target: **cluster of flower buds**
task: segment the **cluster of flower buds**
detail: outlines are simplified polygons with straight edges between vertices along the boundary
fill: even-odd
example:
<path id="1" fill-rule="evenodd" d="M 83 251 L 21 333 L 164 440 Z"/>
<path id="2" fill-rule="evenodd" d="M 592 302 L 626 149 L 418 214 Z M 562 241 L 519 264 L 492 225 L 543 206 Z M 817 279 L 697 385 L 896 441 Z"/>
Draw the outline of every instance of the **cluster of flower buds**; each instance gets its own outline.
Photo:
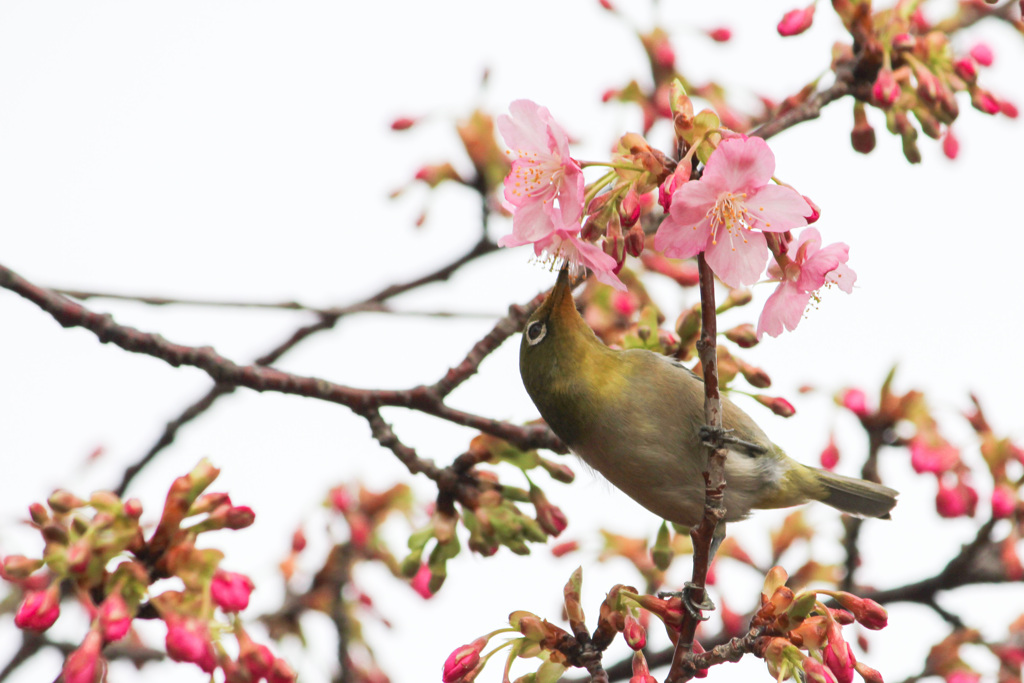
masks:
<path id="1" fill-rule="evenodd" d="M 822 683 L 851 683 L 855 671 L 868 683 L 881 683 L 881 676 L 875 670 L 856 660 L 851 648 L 843 637 L 842 626 L 857 622 L 866 628 L 875 630 L 883 628 L 887 622 L 886 611 L 874 601 L 838 591 L 805 591 L 795 593 L 785 585 L 788 577 L 782 567 L 775 567 L 768 573 L 761 596 L 761 607 L 751 620 L 751 628 L 761 630 L 765 635 L 759 641 L 759 655 L 765 659 L 769 672 L 779 680 L 801 673 L 806 679 Z M 843 609 L 832 609 L 821 603 L 818 595 L 826 595 L 834 599 Z"/>
<path id="2" fill-rule="evenodd" d="M 226 626 L 215 619 L 214 609 L 235 613 L 246 608 L 254 585 L 248 577 L 219 568 L 223 553 L 213 549 L 198 550 L 195 543 L 199 534 L 220 529 L 241 529 L 253 524 L 253 510 L 232 504 L 227 493 L 204 493 L 220 472 L 204 459 L 189 473 L 172 482 L 159 522 L 148 540 L 139 525 L 143 507 L 137 499 L 123 500 L 109 492 L 96 492 L 86 501 L 65 490 L 51 495 L 46 506 L 37 503 L 30 506 L 31 524 L 40 531 L 46 544 L 41 560 L 9 555 L 2 562 L 2 577 L 20 588 L 25 596 L 14 621 L 19 628 L 46 631 L 59 617 L 62 587 L 69 588 L 90 615 L 90 627 L 81 643 L 65 660 L 63 676 L 68 683 L 92 683 L 105 665 L 101 653 L 105 644 L 125 638 L 141 608 L 155 611 L 167 624 L 166 649 L 172 659 L 196 664 L 208 673 L 222 667 L 228 681 L 282 683 L 296 678 L 283 660 L 275 660 L 263 645 L 272 667 L 259 673 L 246 668 L 244 674 L 233 673 L 239 666 L 215 643 Z M 184 583 L 184 590 L 152 591 L 154 581 L 172 576 Z"/>
<path id="3" fill-rule="evenodd" d="M 922 160 L 917 146 L 918 128 L 935 140 L 943 139 L 944 154 L 955 159 L 959 144 L 948 128 L 960 113 L 956 93 L 968 93 L 972 106 L 985 113 L 1017 117 L 1017 109 L 1013 104 L 996 96 L 978 84 L 979 67 L 992 64 L 992 51 L 985 45 L 977 45 L 966 54 L 955 54 L 946 30 L 933 30 L 919 12 L 907 13 L 900 5 L 880 10 L 873 16 L 860 12 L 855 3 L 833 3 L 850 31 L 862 48 L 861 63 L 878 64 L 878 71 L 871 89 L 869 103 L 885 112 L 887 129 L 902 138 L 904 155 L 912 164 Z M 869 153 L 875 146 L 875 133 L 866 119 L 863 100 L 854 105 L 854 127 L 850 137 L 854 150 Z M 991 12 L 982 3 L 961 3 L 958 12 Z M 853 58 L 848 47 L 845 59 Z M 955 23 L 959 18 L 955 16 L 949 20 Z M 910 120 L 911 115 L 917 122 L 917 126 Z"/>

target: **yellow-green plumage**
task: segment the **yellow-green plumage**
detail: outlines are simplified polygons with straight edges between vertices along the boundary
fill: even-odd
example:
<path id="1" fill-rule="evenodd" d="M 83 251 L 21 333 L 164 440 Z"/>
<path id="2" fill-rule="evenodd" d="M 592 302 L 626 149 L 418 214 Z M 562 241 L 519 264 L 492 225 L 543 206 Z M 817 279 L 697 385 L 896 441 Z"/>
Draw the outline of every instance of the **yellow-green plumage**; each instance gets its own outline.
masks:
<path id="1" fill-rule="evenodd" d="M 566 271 L 562 271 L 552 292 L 527 323 L 520 351 L 520 368 L 525 387 L 546 422 L 571 450 L 618 488 L 658 516 L 689 527 L 698 523 L 703 511 L 706 452 L 698 433 L 703 421 L 703 383 L 696 375 L 671 359 L 645 350 L 615 351 L 603 345 L 575 309 Z M 885 518 L 896 502 L 896 492 L 884 486 L 804 466 L 785 455 L 742 410 L 723 397 L 723 425 L 737 439 L 760 447 L 748 453 L 740 446 L 732 446 L 726 461 L 725 522 L 745 518 L 751 509 L 785 507 L 817 500 L 854 515 Z"/>

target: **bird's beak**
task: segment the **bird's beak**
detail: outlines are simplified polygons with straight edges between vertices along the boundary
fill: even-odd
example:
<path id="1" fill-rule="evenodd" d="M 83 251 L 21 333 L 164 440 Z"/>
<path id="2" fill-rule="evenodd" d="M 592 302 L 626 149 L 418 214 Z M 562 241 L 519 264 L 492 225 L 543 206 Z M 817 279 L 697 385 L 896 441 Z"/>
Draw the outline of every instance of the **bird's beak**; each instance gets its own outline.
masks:
<path id="1" fill-rule="evenodd" d="M 577 313 L 572 295 L 572 287 L 570 283 L 569 272 L 567 268 L 563 268 L 559 273 L 554 287 L 549 297 L 551 304 L 551 310 L 552 314 L 556 314 L 563 319 L 567 319 Z"/>

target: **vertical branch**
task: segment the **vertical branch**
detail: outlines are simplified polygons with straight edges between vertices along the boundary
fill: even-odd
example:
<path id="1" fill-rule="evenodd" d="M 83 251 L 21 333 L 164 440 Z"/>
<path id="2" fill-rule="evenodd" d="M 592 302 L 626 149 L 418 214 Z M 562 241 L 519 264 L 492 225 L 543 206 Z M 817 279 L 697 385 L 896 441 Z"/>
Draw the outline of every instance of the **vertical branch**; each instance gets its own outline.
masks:
<path id="1" fill-rule="evenodd" d="M 712 445 L 708 446 L 708 464 L 705 473 L 705 498 L 704 515 L 699 525 L 690 531 L 693 544 L 693 566 L 692 581 L 684 590 L 683 599 L 699 605 L 704 599 L 706 578 L 711 558 L 710 553 L 716 527 L 725 514 L 723 499 L 725 490 L 724 463 L 727 452 L 722 443 L 722 418 L 717 365 L 717 329 L 714 276 L 702 253 L 698 258 L 702 315 L 702 329 L 697 348 L 704 375 L 705 400 L 704 404 L 705 422 L 710 429 Z M 665 683 L 675 683 L 693 678 L 697 669 L 690 660 L 698 618 L 684 610 L 680 634 L 676 643 L 671 667 Z"/>

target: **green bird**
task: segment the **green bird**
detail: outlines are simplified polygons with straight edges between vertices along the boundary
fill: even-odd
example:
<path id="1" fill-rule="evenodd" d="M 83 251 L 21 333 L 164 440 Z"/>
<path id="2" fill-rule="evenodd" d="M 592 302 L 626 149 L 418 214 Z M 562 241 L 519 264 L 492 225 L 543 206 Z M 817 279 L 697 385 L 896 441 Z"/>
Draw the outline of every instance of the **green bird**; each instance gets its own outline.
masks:
<path id="1" fill-rule="evenodd" d="M 571 451 L 630 497 L 661 518 L 685 526 L 697 526 L 703 514 L 707 449 L 704 445 L 704 389 L 702 379 L 674 359 L 644 349 L 612 350 L 601 342 L 579 314 L 574 304 L 567 270 L 561 270 L 553 290 L 525 325 L 520 352 L 520 372 L 526 389 L 545 421 Z M 723 397 L 722 414 L 728 449 L 725 465 L 725 523 L 746 518 L 753 509 L 781 508 L 817 500 L 858 517 L 888 518 L 899 493 L 879 484 L 805 466 L 786 455 L 745 412 Z M 714 550 L 724 536 L 725 524 L 718 525 Z"/>

